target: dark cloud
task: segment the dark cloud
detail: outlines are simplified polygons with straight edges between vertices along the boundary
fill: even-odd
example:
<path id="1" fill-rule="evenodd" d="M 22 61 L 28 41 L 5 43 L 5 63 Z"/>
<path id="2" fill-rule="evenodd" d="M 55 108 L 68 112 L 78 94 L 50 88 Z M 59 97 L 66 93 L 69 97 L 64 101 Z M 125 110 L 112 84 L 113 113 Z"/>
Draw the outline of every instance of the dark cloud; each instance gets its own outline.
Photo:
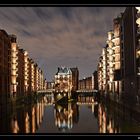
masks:
<path id="1" fill-rule="evenodd" d="M 70 10 L 67 10 L 67 7 L 62 7 L 60 8 L 59 9 L 59 10 L 62 15 L 63 17 L 64 15 L 64 18 L 68 19 L 66 20 L 71 20 L 73 17 L 72 12 L 72 8 L 69 7 L 68 9 Z"/>
<path id="2" fill-rule="evenodd" d="M 106 44 L 107 32 L 112 29 L 112 23 L 113 19 L 121 12 L 123 12 L 125 8 L 121 7 L 0 7 L 0 28 L 6 30 L 10 34 L 16 34 L 18 38 L 18 42 L 21 47 L 29 52 L 30 57 L 34 59 L 34 61 L 38 63 L 38 66 L 42 68 L 44 72 L 47 79 L 51 80 L 56 72 L 58 66 L 66 66 L 73 67 L 78 66 L 80 71 L 80 78 L 91 75 L 92 72 L 96 69 L 99 56 L 101 54 L 101 50 Z"/>
<path id="3" fill-rule="evenodd" d="M 24 36 L 31 37 L 35 35 L 30 34 L 32 33 L 23 29 L 18 29 L 19 32 Z"/>

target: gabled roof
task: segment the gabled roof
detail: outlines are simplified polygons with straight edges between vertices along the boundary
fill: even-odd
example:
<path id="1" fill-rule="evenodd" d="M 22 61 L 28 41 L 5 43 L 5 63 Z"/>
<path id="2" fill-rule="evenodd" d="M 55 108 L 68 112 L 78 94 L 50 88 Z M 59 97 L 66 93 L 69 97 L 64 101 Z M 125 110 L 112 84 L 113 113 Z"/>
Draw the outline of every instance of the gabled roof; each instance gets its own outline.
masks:
<path id="1" fill-rule="evenodd" d="M 55 74 L 72 74 L 71 69 L 66 67 L 58 67 L 58 72 Z"/>

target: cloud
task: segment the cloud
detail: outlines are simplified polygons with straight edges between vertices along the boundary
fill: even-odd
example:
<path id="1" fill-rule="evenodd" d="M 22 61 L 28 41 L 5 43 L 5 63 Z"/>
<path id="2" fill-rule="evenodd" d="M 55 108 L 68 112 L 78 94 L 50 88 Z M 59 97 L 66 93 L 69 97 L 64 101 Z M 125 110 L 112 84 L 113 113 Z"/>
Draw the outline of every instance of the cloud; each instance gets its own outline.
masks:
<path id="1" fill-rule="evenodd" d="M 78 66 L 80 71 L 80 78 L 91 75 L 92 72 L 96 69 L 98 58 L 101 53 L 101 49 L 105 46 L 107 37 L 107 32 L 112 29 L 112 22 L 114 18 L 126 9 L 122 7 L 0 7 L 0 28 L 4 29 L 10 34 L 17 34 L 18 42 L 22 48 L 28 51 L 31 58 L 33 58 L 35 62 L 37 62 L 39 66 L 44 72 L 47 79 L 51 80 L 56 72 L 58 66 L 64 65 L 71 67 Z"/>

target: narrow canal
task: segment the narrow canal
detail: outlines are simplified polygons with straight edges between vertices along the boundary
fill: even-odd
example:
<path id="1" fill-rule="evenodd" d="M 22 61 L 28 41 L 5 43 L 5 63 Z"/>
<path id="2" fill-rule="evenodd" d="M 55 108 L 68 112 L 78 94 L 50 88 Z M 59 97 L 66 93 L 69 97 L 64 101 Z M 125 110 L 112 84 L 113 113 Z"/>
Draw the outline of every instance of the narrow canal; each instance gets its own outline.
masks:
<path id="1" fill-rule="evenodd" d="M 93 96 L 80 96 L 75 100 L 65 103 L 54 104 L 54 100 L 53 95 L 45 95 L 45 96 L 35 102 L 31 104 L 16 107 L 8 116 L 1 115 L 0 124 L 1 125 L 0 129 L 0 133 L 21 133 L 19 134 L 26 133 L 37 133 L 37 134 L 41 133 L 45 134 L 50 133 L 92 133 L 92 134 L 97 133 L 140 133 L 140 122 L 139 118 L 133 118 L 133 116 L 131 112 L 130 111 L 119 108 L 113 104 L 110 103 L 109 105 L 104 103 L 104 101 L 95 101 Z"/>

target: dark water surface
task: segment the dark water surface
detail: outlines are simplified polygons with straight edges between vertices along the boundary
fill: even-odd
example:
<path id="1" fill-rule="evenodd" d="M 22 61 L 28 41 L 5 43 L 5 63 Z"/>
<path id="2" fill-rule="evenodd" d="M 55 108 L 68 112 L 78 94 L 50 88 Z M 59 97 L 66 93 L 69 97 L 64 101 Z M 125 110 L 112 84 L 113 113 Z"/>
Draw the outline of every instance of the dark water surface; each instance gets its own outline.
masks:
<path id="1" fill-rule="evenodd" d="M 116 108 L 114 104 L 105 105 L 104 102 L 99 101 L 101 102 L 94 101 L 94 100 L 93 96 L 81 96 L 76 100 L 71 101 L 66 103 L 56 104 L 54 104 L 54 100 L 53 96 L 47 95 L 46 95 L 36 102 L 37 103 L 21 106 L 19 106 L 13 110 L 13 112 L 8 115 L 1 114 L 0 125 L 0 133 L 39 133 L 76 133 L 112 133 L 140 133 L 140 123 L 137 118 L 133 118 L 133 117 L 132 113 L 127 110 L 122 109 L 117 107 Z M 138 118 L 140 117 L 139 115 Z"/>

